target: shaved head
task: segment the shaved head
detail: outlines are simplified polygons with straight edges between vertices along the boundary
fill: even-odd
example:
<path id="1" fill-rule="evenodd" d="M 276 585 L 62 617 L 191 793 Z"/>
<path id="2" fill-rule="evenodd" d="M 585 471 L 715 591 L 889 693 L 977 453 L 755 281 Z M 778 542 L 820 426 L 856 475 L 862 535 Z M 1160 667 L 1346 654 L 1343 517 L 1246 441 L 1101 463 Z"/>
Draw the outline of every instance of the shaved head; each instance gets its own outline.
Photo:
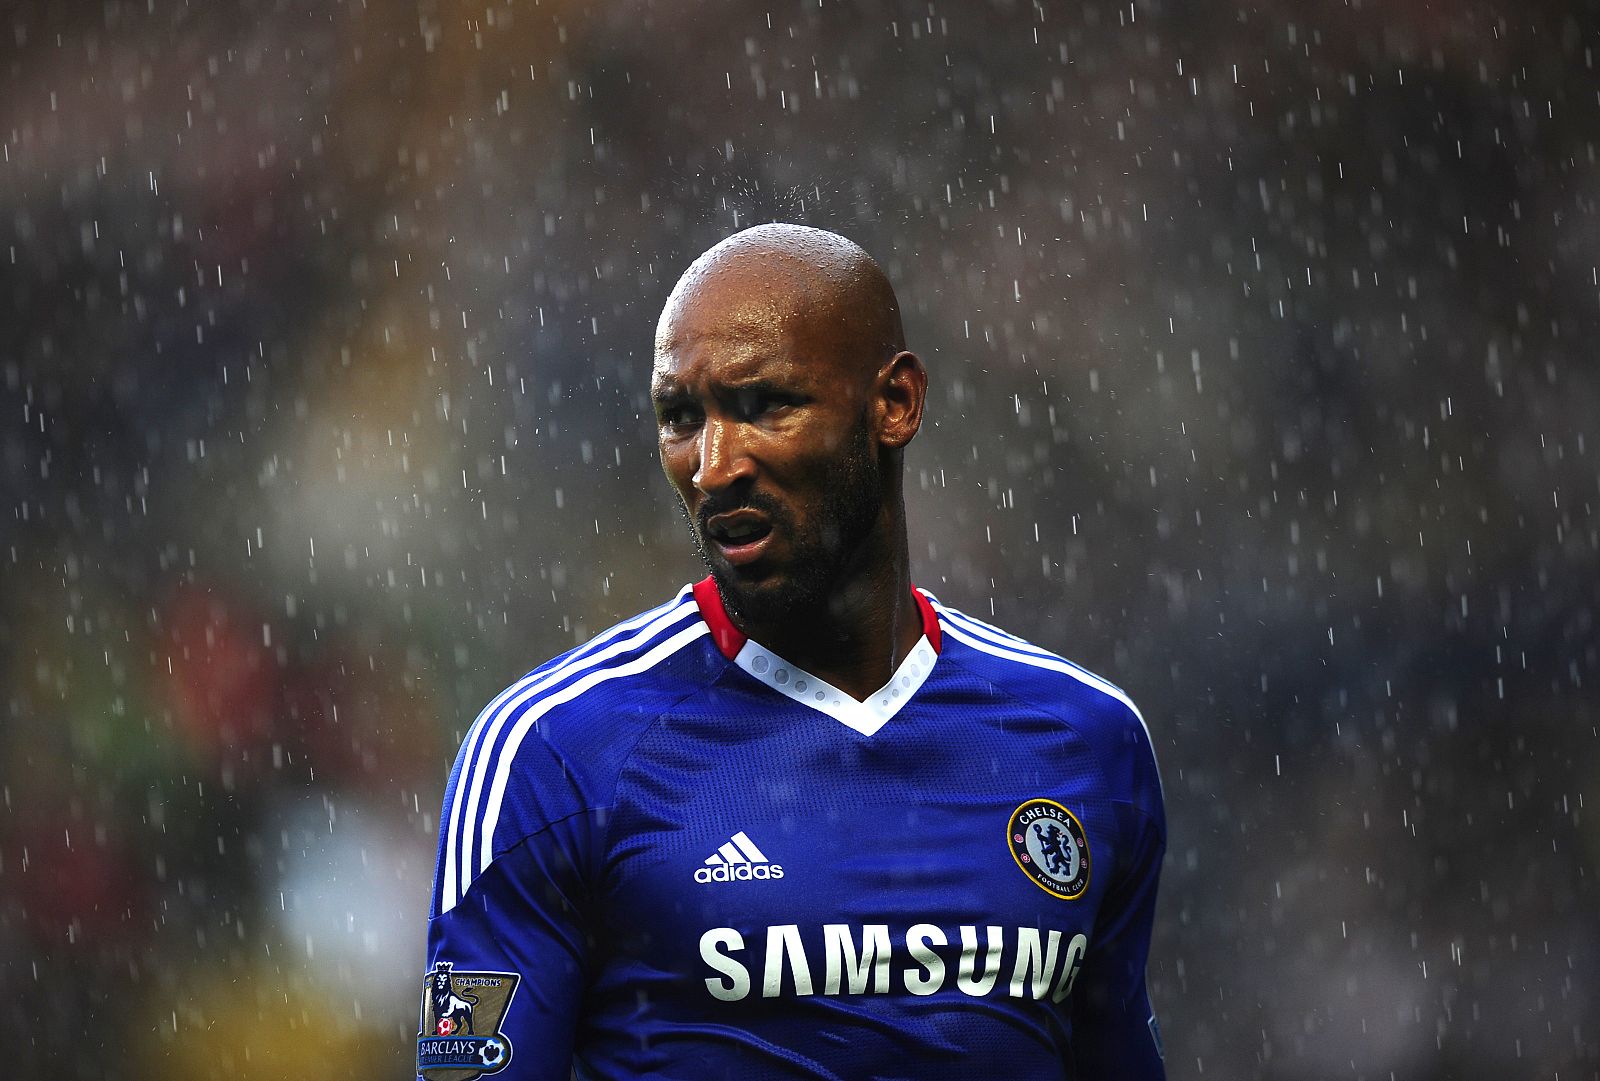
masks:
<path id="1" fill-rule="evenodd" d="M 730 236 L 701 255 L 682 275 L 664 306 L 656 331 L 656 356 L 674 350 L 689 322 L 704 327 L 712 314 L 730 335 L 762 329 L 812 336 L 837 357 L 860 361 L 865 375 L 905 348 L 904 333 L 897 300 L 885 273 L 863 248 L 841 235 L 811 227 L 778 223 L 757 226 Z"/>
<path id="2" fill-rule="evenodd" d="M 898 630 L 910 635 L 920 624 L 898 625 L 909 596 L 901 453 L 920 427 L 927 377 L 920 360 L 906 348 L 895 294 L 881 268 L 854 242 L 824 230 L 776 223 L 745 230 L 712 247 L 685 271 L 665 304 L 656 332 L 651 386 L 663 470 L 679 496 L 694 540 L 732 617 L 781 641 L 799 612 L 824 620 L 871 597 L 886 598 Z"/>

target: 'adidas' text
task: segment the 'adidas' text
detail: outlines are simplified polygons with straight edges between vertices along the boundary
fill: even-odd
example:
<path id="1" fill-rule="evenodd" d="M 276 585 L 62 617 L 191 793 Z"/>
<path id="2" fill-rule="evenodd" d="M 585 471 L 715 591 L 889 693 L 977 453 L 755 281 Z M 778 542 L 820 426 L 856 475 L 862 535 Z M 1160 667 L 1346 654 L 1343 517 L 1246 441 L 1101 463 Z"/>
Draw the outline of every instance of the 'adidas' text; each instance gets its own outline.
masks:
<path id="1" fill-rule="evenodd" d="M 777 864 L 743 864 L 735 866 L 703 867 L 697 869 L 694 874 L 695 881 L 702 883 L 753 880 L 781 879 L 784 874 L 782 866 Z"/>
<path id="2" fill-rule="evenodd" d="M 781 865 L 771 862 L 744 831 L 738 831 L 694 872 L 695 881 L 701 883 L 781 879 L 784 873 Z"/>

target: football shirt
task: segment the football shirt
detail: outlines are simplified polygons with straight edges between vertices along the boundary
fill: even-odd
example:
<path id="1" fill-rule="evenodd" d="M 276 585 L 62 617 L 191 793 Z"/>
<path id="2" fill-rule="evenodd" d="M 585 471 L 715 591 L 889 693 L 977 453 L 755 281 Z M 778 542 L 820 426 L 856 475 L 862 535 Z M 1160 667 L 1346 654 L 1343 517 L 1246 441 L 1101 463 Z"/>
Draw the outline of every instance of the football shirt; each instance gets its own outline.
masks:
<path id="1" fill-rule="evenodd" d="M 482 1074 L 521 1079 L 688 1079 L 1161 1078 L 1163 1069 L 1143 977 L 1165 834 L 1160 782 L 1145 722 L 1121 690 L 1059 657 L 916 592 L 924 634 L 883 689 L 861 703 L 743 636 L 729 621 L 710 578 L 524 676 L 489 703 L 467 734 L 445 794 L 418 1042 L 418 1073 L 432 1081 L 468 1081 Z"/>

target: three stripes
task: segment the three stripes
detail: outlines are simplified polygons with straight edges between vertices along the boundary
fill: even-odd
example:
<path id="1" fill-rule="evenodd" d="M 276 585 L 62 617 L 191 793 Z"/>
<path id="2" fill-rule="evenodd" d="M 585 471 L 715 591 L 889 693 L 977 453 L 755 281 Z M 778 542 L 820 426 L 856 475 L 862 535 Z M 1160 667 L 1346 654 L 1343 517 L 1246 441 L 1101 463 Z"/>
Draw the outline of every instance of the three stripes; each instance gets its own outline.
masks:
<path id="1" fill-rule="evenodd" d="M 607 680 L 640 673 L 709 631 L 686 587 L 670 602 L 612 628 L 549 670 L 537 670 L 507 688 L 484 708 L 469 732 L 450 808 L 439 907 L 441 913 L 449 912 L 493 859 L 492 844 L 517 750 L 542 715 Z M 647 644 L 654 647 L 627 663 L 605 666 L 607 662 Z M 692 613 L 694 620 L 657 644 L 654 640 Z M 587 672 L 571 683 L 564 682 Z"/>
<path id="2" fill-rule="evenodd" d="M 731 866 L 745 863 L 756 864 L 771 862 L 746 834 L 743 830 L 732 835 L 730 841 L 722 844 L 716 852 L 703 862 L 709 866 Z"/>
<path id="3" fill-rule="evenodd" d="M 941 617 L 945 630 L 966 645 L 989 655 L 1066 675 L 1120 702 L 1130 710 L 1143 728 L 1153 757 L 1154 742 L 1147 723 L 1135 704 L 1120 688 L 1056 655 L 966 614 L 944 606 L 929 594 L 924 593 Z"/>

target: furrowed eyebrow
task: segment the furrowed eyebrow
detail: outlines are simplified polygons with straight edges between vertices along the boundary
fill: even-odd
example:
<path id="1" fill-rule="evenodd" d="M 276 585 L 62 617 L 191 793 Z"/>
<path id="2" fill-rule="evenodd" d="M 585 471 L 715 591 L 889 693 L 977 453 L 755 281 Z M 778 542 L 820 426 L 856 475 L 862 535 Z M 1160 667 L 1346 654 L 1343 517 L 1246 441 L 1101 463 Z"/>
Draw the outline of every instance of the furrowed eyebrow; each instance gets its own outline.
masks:
<path id="1" fill-rule="evenodd" d="M 712 394 L 719 395 L 723 394 L 758 393 L 779 396 L 799 393 L 795 388 L 767 379 L 756 379 L 747 381 L 738 380 L 716 383 L 710 388 Z M 659 381 L 652 386 L 651 397 L 658 401 L 682 398 L 692 398 L 697 396 L 693 390 L 675 381 Z"/>
<path id="2" fill-rule="evenodd" d="M 717 387 L 718 392 L 732 394 L 745 394 L 754 393 L 777 397 L 796 397 L 801 393 L 796 388 L 766 379 L 755 379 L 757 380 L 731 382 Z"/>
<path id="3" fill-rule="evenodd" d="M 691 396 L 686 388 L 674 381 L 658 381 L 651 386 L 651 397 L 654 402 L 659 403 L 684 399 Z"/>

